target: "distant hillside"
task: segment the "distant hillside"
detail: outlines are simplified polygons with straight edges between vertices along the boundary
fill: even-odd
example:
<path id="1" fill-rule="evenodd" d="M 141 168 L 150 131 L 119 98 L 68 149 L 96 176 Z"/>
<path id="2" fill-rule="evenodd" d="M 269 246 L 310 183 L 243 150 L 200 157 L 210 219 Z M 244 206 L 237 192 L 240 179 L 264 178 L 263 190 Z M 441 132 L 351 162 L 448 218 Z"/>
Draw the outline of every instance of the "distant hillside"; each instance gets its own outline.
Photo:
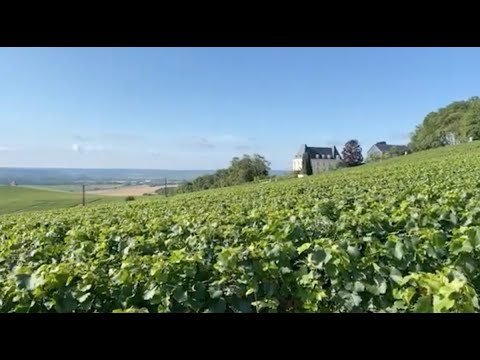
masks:
<path id="1" fill-rule="evenodd" d="M 119 181 L 125 182 L 134 181 L 142 181 L 149 180 L 153 182 L 161 180 L 162 184 L 165 178 L 170 182 L 190 181 L 200 176 L 214 173 L 214 170 L 166 170 L 144 169 L 91 169 L 43 168 L 8 168 L 0 167 L 0 185 L 8 185 L 14 180 L 20 185 L 61 185 L 81 183 L 100 183 L 104 182 L 109 183 Z M 287 171 L 272 171 L 271 175 L 281 175 L 287 173 Z"/>
<path id="2" fill-rule="evenodd" d="M 414 151 L 424 150 L 445 145 L 447 133 L 454 133 L 456 141 L 467 142 L 470 136 L 476 139 L 480 139 L 480 97 L 473 97 L 465 101 L 456 101 L 445 107 L 438 110 L 439 111 L 429 113 L 425 118 L 422 124 L 418 125 L 411 137 L 411 146 Z"/>
<path id="3" fill-rule="evenodd" d="M 55 190 L 46 190 L 22 187 L 4 186 L 0 185 L 0 215 L 5 214 L 28 211 L 56 209 L 74 207 L 81 204 L 81 193 L 76 193 L 66 192 Z M 86 204 L 98 204 L 102 203 L 120 201 L 118 198 L 105 196 L 91 195 L 87 194 L 86 199 Z"/>

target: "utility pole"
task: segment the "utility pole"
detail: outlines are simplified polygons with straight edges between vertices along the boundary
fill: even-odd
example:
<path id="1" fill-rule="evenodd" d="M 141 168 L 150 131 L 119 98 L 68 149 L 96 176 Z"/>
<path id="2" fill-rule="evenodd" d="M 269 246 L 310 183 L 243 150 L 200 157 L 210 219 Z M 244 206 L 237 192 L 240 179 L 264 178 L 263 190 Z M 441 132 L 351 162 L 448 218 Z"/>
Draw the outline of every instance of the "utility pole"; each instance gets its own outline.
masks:
<path id="1" fill-rule="evenodd" d="M 85 206 L 85 184 L 82 184 L 82 205 Z"/>

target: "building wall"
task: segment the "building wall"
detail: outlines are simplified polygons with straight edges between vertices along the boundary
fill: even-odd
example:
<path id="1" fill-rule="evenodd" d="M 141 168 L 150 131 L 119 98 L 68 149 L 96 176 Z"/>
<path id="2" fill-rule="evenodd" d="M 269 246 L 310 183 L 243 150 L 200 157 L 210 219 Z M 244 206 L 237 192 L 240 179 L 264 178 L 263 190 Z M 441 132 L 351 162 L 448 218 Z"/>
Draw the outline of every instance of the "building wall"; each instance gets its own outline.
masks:
<path id="1" fill-rule="evenodd" d="M 312 169 L 313 173 L 323 172 L 324 171 L 332 170 L 338 167 L 341 161 L 342 160 L 336 159 L 311 159 Z M 293 171 L 301 171 L 303 163 L 302 164 L 302 159 L 294 159 L 292 163 L 292 167 Z"/>
<path id="2" fill-rule="evenodd" d="M 302 159 L 300 158 L 296 158 L 293 160 L 292 167 L 293 171 L 300 171 L 302 168 Z"/>
<path id="3" fill-rule="evenodd" d="M 338 167 L 341 161 L 342 160 L 336 159 L 311 159 L 311 161 L 313 173 L 318 173 L 320 172 L 332 170 Z"/>
<path id="4" fill-rule="evenodd" d="M 368 150 L 367 154 L 367 158 L 378 156 L 381 156 L 382 154 L 382 152 L 374 145 Z"/>

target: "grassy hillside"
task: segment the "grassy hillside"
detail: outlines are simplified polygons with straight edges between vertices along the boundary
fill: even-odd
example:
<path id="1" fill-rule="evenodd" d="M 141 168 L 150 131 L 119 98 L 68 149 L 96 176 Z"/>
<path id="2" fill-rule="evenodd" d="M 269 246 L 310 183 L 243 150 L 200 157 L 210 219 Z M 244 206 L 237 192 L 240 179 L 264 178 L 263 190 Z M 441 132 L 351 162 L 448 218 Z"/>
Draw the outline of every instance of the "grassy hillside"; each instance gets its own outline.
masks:
<path id="1" fill-rule="evenodd" d="M 0 312 L 431 312 L 477 312 L 480 284 L 480 142 L 432 150 L 351 169 L 346 169 L 302 179 L 234 187 L 135 202 L 0 217 Z"/>
<path id="2" fill-rule="evenodd" d="M 37 210 L 45 210 L 61 208 L 69 208 L 81 204 L 81 193 L 74 193 L 55 190 L 46 190 L 24 187 L 0 186 L 0 215 L 4 214 Z M 109 197 L 95 196 L 87 196 L 86 199 L 87 204 L 94 204 L 115 201 Z"/>

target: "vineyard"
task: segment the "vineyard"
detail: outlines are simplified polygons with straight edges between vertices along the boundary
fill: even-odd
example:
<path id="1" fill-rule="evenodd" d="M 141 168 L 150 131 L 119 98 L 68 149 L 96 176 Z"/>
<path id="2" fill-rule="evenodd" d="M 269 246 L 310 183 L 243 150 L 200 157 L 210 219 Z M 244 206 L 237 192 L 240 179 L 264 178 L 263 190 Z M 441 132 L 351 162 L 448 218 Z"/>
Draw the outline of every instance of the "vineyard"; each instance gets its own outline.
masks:
<path id="1" fill-rule="evenodd" d="M 306 178 L 212 190 L 164 198 L 80 208 L 0 216 L 0 312 L 440 312 L 478 312 L 479 306 L 477 296 L 480 290 L 480 143 L 475 142 L 408 155 L 351 169 L 345 169 Z"/>

